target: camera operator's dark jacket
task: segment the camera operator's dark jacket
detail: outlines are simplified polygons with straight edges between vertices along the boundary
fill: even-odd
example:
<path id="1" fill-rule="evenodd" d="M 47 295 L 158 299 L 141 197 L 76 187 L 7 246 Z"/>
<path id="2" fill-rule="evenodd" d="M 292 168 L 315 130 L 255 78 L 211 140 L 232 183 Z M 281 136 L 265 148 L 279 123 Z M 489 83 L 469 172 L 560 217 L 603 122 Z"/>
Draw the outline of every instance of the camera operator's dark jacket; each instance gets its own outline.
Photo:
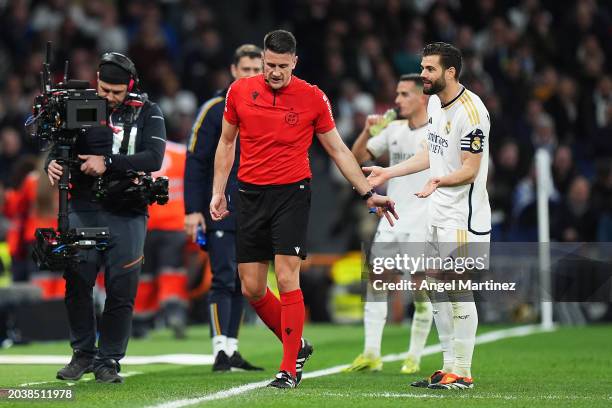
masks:
<path id="1" fill-rule="evenodd" d="M 217 230 L 234 231 L 236 227 L 236 203 L 238 187 L 237 180 L 240 152 L 238 139 L 236 143 L 236 153 L 233 165 L 228 178 L 226 189 L 226 195 L 228 203 L 229 216 L 220 221 L 213 221 L 210 215 L 209 206 L 212 196 L 215 154 L 220 139 L 225 98 L 227 89 L 219 92 L 212 98 L 205 102 L 200 109 L 189 140 L 184 181 L 185 213 L 201 212 L 205 218 L 207 230 Z"/>
<path id="2" fill-rule="evenodd" d="M 110 122 L 117 128 L 123 128 L 133 112 L 135 118 L 131 127 L 136 130 L 133 154 L 122 155 L 113 150 L 114 131 L 109 127 L 91 128 L 82 136 L 78 138 L 74 148 L 73 157 L 77 159 L 77 155 L 110 155 L 113 163 L 105 173 L 105 177 L 112 173 L 124 173 L 130 170 L 148 173 L 160 170 L 165 152 L 166 130 L 162 113 L 158 105 L 148 100 L 145 93 L 143 97 L 144 103 L 142 107 L 138 108 L 122 105 L 111 112 Z M 78 167 L 72 167 L 71 172 L 71 188 L 70 193 L 72 198 L 91 200 L 93 196 L 92 191 L 96 178 L 81 173 Z M 57 158 L 53 149 L 46 162 Z M 146 211 L 146 208 L 133 208 L 139 212 Z"/>

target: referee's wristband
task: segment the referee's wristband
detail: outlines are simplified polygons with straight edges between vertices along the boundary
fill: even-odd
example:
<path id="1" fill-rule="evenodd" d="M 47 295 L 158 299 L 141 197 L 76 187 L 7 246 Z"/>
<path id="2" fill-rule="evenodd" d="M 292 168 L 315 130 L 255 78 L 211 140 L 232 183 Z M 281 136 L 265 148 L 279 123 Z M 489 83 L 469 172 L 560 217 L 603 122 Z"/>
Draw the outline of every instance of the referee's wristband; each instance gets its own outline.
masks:
<path id="1" fill-rule="evenodd" d="M 365 201 L 366 201 L 370 198 L 376 193 L 374 189 L 371 189 L 371 190 L 362 195 L 361 194 L 361 199 Z"/>

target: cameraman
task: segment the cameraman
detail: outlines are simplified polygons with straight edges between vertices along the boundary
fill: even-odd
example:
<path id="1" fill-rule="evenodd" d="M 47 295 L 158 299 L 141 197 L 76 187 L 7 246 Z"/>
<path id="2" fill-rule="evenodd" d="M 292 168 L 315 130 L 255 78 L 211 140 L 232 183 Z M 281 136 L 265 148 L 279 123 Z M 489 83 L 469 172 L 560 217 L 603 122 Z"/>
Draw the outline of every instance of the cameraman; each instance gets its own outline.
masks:
<path id="1" fill-rule="evenodd" d="M 78 380 L 85 373 L 93 371 L 97 382 L 122 383 L 119 361 L 125 354 L 131 329 L 132 313 L 143 256 L 147 208 L 143 204 L 117 206 L 109 204 L 121 202 L 121 193 L 102 202 L 94 202 L 93 187 L 97 177 L 112 175 L 122 177 L 128 171 L 149 173 L 160 169 L 164 155 L 166 139 L 164 120 L 160 108 L 143 94 L 138 94 L 138 76 L 134 65 L 130 59 L 118 53 L 106 53 L 102 57 L 99 67 L 97 89 L 98 95 L 106 99 L 110 110 L 108 127 L 92 128 L 79 137 L 73 150 L 81 162 L 80 167 L 72 168 L 69 208 L 70 227 L 109 227 L 110 237 L 106 251 L 89 250 L 80 252 L 83 262 L 65 271 L 66 289 L 65 302 L 68 313 L 73 354 L 71 362 L 57 372 L 57 379 Z M 100 329 L 98 348 L 96 348 L 96 323 L 92 292 L 100 266 L 104 266 L 106 298 Z M 59 181 L 62 171 L 52 152 L 48 159 L 48 176 L 52 185 Z"/>

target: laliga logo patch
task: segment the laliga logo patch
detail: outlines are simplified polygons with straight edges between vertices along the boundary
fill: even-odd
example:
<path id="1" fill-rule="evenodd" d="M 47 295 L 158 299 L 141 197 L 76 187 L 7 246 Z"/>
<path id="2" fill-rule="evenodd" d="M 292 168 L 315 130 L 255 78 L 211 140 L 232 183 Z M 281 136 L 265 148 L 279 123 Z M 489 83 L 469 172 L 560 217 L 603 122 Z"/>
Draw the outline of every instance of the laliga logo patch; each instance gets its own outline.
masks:
<path id="1" fill-rule="evenodd" d="M 298 123 L 299 117 L 297 113 L 293 112 L 288 112 L 285 116 L 285 121 L 290 125 L 295 125 Z"/>

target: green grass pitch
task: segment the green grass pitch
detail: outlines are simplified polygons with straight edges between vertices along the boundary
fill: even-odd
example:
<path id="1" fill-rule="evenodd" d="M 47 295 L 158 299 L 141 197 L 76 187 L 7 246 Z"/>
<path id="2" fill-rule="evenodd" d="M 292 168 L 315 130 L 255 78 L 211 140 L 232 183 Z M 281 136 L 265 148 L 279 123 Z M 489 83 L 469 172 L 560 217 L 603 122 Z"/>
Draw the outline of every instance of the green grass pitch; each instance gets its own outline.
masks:
<path id="1" fill-rule="evenodd" d="M 473 367 L 475 389 L 467 391 L 438 391 L 409 387 L 408 383 L 422 376 L 399 374 L 401 362 L 385 363 L 383 373 L 335 374 L 304 380 L 298 389 L 282 391 L 274 389 L 259 388 L 225 398 L 201 402 L 195 406 L 226 407 L 395 407 L 399 406 L 468 408 L 473 407 L 612 407 L 612 342 L 612 326 L 588 326 L 584 327 L 562 327 L 555 331 L 502 340 L 476 346 Z M 235 373 L 213 374 L 210 366 L 144 365 L 123 365 L 123 372 L 138 372 L 121 385 L 98 384 L 93 381 L 81 381 L 70 387 L 76 396 L 74 401 L 12 402 L 0 398 L 0 406 L 8 405 L 35 407 L 145 407 L 184 399 L 201 397 L 250 383 L 271 379 L 278 367 L 282 349 L 275 337 L 263 326 L 242 328 L 240 349 L 243 355 L 253 363 L 267 368 L 264 373 Z M 307 325 L 304 335 L 314 343 L 315 353 L 306 366 L 307 372 L 349 363 L 361 350 L 363 342 L 363 327 L 357 326 Z M 189 330 L 187 340 L 174 340 L 168 331 L 161 331 L 144 340 L 131 340 L 127 355 L 149 355 L 179 353 L 211 353 L 207 328 L 196 327 Z M 45 365 L 1 365 L 0 370 L 0 388 L 14 388 L 24 383 L 52 381 L 59 366 Z M 409 328 L 390 325 L 384 330 L 383 355 L 407 350 Z M 0 351 L 0 355 L 23 354 L 70 354 L 67 341 L 16 347 Z M 424 357 L 422 367 L 424 376 L 440 367 L 440 353 Z M 68 388 L 61 381 L 31 386 L 45 389 Z M 489 326 L 480 328 L 480 333 L 500 328 Z M 435 330 L 429 337 L 429 345 L 436 342 Z"/>

